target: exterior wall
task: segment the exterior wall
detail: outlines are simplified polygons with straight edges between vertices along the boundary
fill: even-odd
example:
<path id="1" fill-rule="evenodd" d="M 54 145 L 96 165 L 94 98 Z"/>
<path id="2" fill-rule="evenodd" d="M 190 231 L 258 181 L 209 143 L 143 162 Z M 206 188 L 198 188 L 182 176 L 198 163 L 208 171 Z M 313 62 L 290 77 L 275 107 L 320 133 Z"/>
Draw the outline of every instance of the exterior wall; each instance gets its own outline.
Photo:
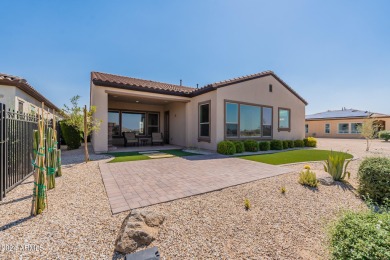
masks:
<path id="1" fill-rule="evenodd" d="M 187 136 L 186 117 L 186 103 L 182 103 L 176 102 L 175 103 L 167 104 L 164 108 L 164 112 L 169 111 L 169 139 L 170 144 L 182 146 L 187 146 L 186 140 Z M 160 119 L 164 125 L 164 113 L 161 113 Z M 163 132 L 165 128 L 161 128 L 161 132 Z"/>
<path id="2" fill-rule="evenodd" d="M 7 109 L 9 108 L 14 110 L 15 108 L 15 99 L 16 95 L 15 93 L 16 87 L 12 86 L 10 86 L 0 85 L 0 103 L 2 103 L 6 105 Z"/>
<path id="3" fill-rule="evenodd" d="M 247 81 L 217 89 L 217 113 L 218 115 L 216 123 L 217 124 L 216 143 L 225 139 L 225 124 L 224 120 L 225 106 L 225 100 L 235 101 L 239 102 L 248 103 L 273 107 L 273 135 L 272 139 L 288 140 L 303 139 L 305 135 L 304 125 L 305 119 L 305 104 L 281 84 L 272 76 L 269 76 Z M 291 110 L 290 114 L 290 131 L 278 131 L 278 107 L 283 108 L 288 108 Z M 272 92 L 269 92 L 269 84 L 272 84 Z M 248 137 L 249 140 L 254 138 Z"/>
<path id="4" fill-rule="evenodd" d="M 96 86 L 91 83 L 91 105 L 96 107 L 96 111 L 94 117 L 102 120 L 101 126 L 99 131 L 93 132 L 91 141 L 95 152 L 97 153 L 102 152 L 108 152 L 108 123 L 107 125 L 108 119 L 108 96 L 106 92 L 105 93 L 105 88 Z"/>
<path id="5" fill-rule="evenodd" d="M 338 133 L 338 125 L 341 123 L 348 123 L 349 125 L 352 123 L 363 123 L 365 119 L 363 118 L 359 118 L 353 119 L 348 118 L 344 119 L 340 119 L 322 120 L 306 120 L 305 124 L 307 124 L 309 128 L 305 136 L 313 136 L 321 138 L 362 138 L 360 134 L 344 134 Z M 385 121 L 385 129 L 390 131 L 390 117 L 388 118 L 379 118 L 377 119 Z M 330 133 L 328 134 L 325 133 L 325 124 L 330 123 Z M 349 131 L 351 131 L 351 126 L 349 126 Z"/>

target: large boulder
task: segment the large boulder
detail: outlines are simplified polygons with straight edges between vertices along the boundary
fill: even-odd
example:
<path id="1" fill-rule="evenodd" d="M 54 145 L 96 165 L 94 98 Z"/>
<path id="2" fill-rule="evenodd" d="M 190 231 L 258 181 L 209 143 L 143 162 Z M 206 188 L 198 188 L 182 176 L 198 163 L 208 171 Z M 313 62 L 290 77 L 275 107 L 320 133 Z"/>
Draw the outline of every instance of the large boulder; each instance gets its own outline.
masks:
<path id="1" fill-rule="evenodd" d="M 158 228 L 163 222 L 165 218 L 164 216 L 150 211 L 133 210 L 126 218 L 122 224 L 121 230 L 115 243 L 115 247 L 116 251 L 126 254 L 134 252 L 137 248 L 146 246 L 150 244 L 155 239 L 158 234 Z"/>

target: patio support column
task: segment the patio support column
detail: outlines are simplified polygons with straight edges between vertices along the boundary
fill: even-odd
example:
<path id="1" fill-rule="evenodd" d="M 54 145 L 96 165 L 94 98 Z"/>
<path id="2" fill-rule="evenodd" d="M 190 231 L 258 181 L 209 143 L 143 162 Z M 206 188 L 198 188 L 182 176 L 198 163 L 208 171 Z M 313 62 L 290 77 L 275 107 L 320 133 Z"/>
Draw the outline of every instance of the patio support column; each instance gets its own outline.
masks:
<path id="1" fill-rule="evenodd" d="M 92 144 L 95 152 L 98 153 L 108 152 L 108 94 L 106 93 L 104 88 L 100 87 L 93 86 L 94 90 L 93 89 L 93 94 L 91 98 L 91 105 L 96 106 L 96 111 L 94 115 L 95 118 L 101 120 L 100 130 L 93 133 L 92 138 Z"/>

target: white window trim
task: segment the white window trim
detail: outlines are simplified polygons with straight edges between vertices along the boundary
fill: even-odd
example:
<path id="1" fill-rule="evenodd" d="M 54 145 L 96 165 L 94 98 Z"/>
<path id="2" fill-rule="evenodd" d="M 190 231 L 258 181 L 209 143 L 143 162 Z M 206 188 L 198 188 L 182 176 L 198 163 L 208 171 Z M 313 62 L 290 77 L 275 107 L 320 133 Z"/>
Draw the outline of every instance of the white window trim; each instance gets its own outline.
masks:
<path id="1" fill-rule="evenodd" d="M 339 134 L 343 134 L 341 135 L 346 134 L 350 134 L 350 123 L 338 123 L 338 131 L 337 129 L 338 133 Z M 347 124 L 348 126 L 348 132 L 344 133 L 341 133 L 340 130 L 340 125 L 342 124 Z"/>

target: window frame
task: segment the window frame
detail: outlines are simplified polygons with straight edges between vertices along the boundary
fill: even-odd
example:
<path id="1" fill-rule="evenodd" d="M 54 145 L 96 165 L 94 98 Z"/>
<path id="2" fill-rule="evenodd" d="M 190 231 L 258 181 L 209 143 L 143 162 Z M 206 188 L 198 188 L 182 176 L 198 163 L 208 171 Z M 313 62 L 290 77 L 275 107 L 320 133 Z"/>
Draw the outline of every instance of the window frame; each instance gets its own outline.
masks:
<path id="1" fill-rule="evenodd" d="M 118 114 L 119 120 L 118 124 L 119 126 L 119 135 L 112 135 L 112 137 L 118 137 L 122 136 L 122 133 L 121 129 L 122 131 L 121 118 L 121 111 L 119 110 L 113 110 L 109 109 L 107 112 L 107 123 L 109 123 L 108 120 L 108 113 L 113 112 L 117 112 Z"/>
<path id="2" fill-rule="evenodd" d="M 331 134 L 331 132 L 330 123 L 325 123 L 324 128 L 324 133 L 327 134 Z M 329 131 L 328 133 L 327 131 L 327 126 Z"/>
<path id="3" fill-rule="evenodd" d="M 206 100 L 208 101 L 198 102 L 198 142 L 204 141 L 205 142 L 211 142 L 211 100 Z M 200 109 L 202 105 L 208 105 L 209 107 L 209 122 L 205 123 L 206 122 L 202 123 L 200 121 L 200 114 L 201 116 Z M 208 136 L 201 136 L 201 124 L 208 124 L 209 126 Z"/>
<path id="4" fill-rule="evenodd" d="M 305 134 L 308 134 L 309 132 L 309 124 L 305 124 Z"/>
<path id="5" fill-rule="evenodd" d="M 146 128 L 145 135 L 147 136 L 151 136 L 152 134 L 153 133 L 149 133 L 149 127 L 157 127 L 158 131 L 156 132 L 160 133 L 160 113 L 158 112 L 146 112 L 146 119 L 145 117 L 146 124 Z M 157 116 L 157 125 L 149 125 L 149 118 L 150 114 L 156 114 Z"/>
<path id="6" fill-rule="evenodd" d="M 274 129 L 274 120 L 273 116 L 274 108 L 271 106 L 251 103 L 232 100 L 225 99 L 224 102 L 224 140 L 245 140 L 249 139 L 256 140 L 271 140 L 273 139 Z M 241 136 L 240 128 L 241 120 L 241 105 L 255 106 L 260 108 L 260 112 L 261 120 L 260 119 L 261 127 L 261 135 L 259 136 Z M 226 124 L 227 115 L 226 104 L 228 103 L 237 104 L 238 106 L 238 115 L 237 132 L 237 137 L 227 136 L 227 122 Z M 263 123 L 264 119 L 263 112 L 263 108 L 270 108 L 271 110 L 271 136 L 263 136 Z"/>
<path id="7" fill-rule="evenodd" d="M 22 100 L 18 99 L 18 112 L 19 114 L 23 114 L 24 112 L 24 103 L 26 103 Z"/>
<path id="8" fill-rule="evenodd" d="M 350 128 L 349 126 L 350 132 L 350 134 L 361 134 L 361 132 L 353 132 L 352 129 L 352 125 L 354 124 L 358 124 L 362 126 L 362 123 L 360 122 L 352 122 L 354 123 L 350 123 Z"/>
<path id="9" fill-rule="evenodd" d="M 278 107 L 278 129 L 279 133 L 281 131 L 286 131 L 290 132 L 291 130 L 291 110 L 290 108 Z M 281 128 L 280 125 L 280 112 L 282 110 L 284 110 L 288 111 L 289 116 L 289 120 L 288 124 L 289 123 L 287 128 Z"/>
<path id="10" fill-rule="evenodd" d="M 344 135 L 345 134 L 350 134 L 350 124 L 348 123 L 338 123 L 337 133 L 340 134 Z M 341 125 L 344 124 L 348 126 L 348 132 L 344 133 L 341 133 L 340 130 L 340 125 Z"/>

